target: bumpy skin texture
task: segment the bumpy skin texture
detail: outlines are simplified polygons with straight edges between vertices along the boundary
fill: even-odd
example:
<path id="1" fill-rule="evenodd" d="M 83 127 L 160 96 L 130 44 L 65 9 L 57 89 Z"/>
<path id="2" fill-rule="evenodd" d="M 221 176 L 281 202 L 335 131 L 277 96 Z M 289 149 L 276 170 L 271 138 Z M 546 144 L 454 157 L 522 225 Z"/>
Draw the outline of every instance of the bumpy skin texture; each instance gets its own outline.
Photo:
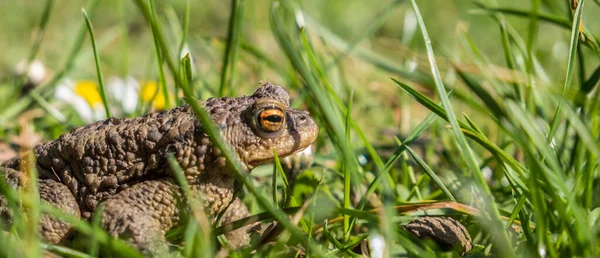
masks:
<path id="1" fill-rule="evenodd" d="M 167 160 L 168 155 L 172 154 L 179 163 L 193 192 L 202 194 L 207 211 L 212 215 L 216 215 L 228 206 L 234 197 L 235 179 L 219 149 L 212 144 L 190 107 L 186 105 L 162 112 L 131 119 L 109 119 L 78 128 L 54 141 L 43 143 L 34 149 L 37 162 L 41 198 L 74 215 L 88 219 L 101 202 L 103 206 L 102 226 L 111 234 L 127 239 L 138 248 L 144 250 L 152 249 L 148 246 L 153 239 L 164 240 L 164 232 L 178 224 L 183 210 L 179 190 L 173 179 Z M 316 139 L 318 128 L 307 112 L 289 108 L 289 95 L 282 87 L 268 83 L 264 83 L 252 96 L 233 98 L 212 98 L 201 104 L 221 131 L 222 136 L 237 153 L 239 158 L 249 169 L 272 160 L 274 147 L 280 157 L 288 156 L 307 147 Z M 50 243 L 60 242 L 69 232 L 68 225 L 46 216 L 42 221 L 41 234 Z M 277 131 L 265 129 L 259 119 L 264 109 L 272 110 L 277 107 L 285 119 L 269 124 L 283 124 Z M 9 173 L 4 174 L 8 177 L 25 164 L 17 159 L 2 165 Z"/>

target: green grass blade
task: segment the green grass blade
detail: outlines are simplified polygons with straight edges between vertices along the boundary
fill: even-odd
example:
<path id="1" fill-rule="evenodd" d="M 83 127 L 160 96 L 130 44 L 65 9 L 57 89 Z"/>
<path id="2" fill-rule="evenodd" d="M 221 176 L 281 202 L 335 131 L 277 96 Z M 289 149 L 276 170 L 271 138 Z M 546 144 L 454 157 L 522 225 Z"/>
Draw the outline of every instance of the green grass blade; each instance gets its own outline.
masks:
<path id="1" fill-rule="evenodd" d="M 100 63 L 98 51 L 96 44 L 93 27 L 87 13 L 83 7 L 82 12 L 87 26 L 94 55 L 94 59 L 96 67 L 96 71 L 98 80 L 98 85 L 101 98 L 104 106 L 106 117 L 108 118 L 112 117 L 110 110 L 110 108 L 106 94 L 102 72 L 100 67 Z"/>
<path id="2" fill-rule="evenodd" d="M 84 258 L 88 258 L 99 257 L 96 255 L 92 256 L 72 249 L 57 245 L 54 245 L 45 243 L 41 243 L 41 247 L 45 250 L 60 255 L 62 255 L 62 257 L 67 257 Z"/>
<path id="3" fill-rule="evenodd" d="M 54 3 L 54 0 L 47 0 L 43 9 L 44 10 L 38 26 L 38 32 L 35 37 L 34 41 L 27 59 L 29 65 L 37 56 L 39 52 L 40 47 L 43 41 L 47 26 Z"/>
<path id="4" fill-rule="evenodd" d="M 56 108 L 49 103 L 41 96 L 36 92 L 30 92 L 30 97 L 36 101 L 40 106 L 42 108 L 50 115 L 60 122 L 63 123 L 67 121 L 67 118 Z"/>
<path id="5" fill-rule="evenodd" d="M 225 53 L 223 59 L 223 65 L 221 73 L 221 81 L 219 93 L 220 96 L 224 96 L 229 94 L 231 90 L 230 88 L 233 82 L 233 78 L 235 78 L 235 69 L 242 31 L 244 7 L 244 0 L 232 0 L 231 9 Z"/>
<path id="6" fill-rule="evenodd" d="M 205 211 L 202 201 L 201 196 L 194 196 L 185 177 L 184 172 L 175 158 L 171 155 L 169 155 L 168 160 L 169 165 L 177 182 L 183 193 L 183 198 L 190 208 L 194 218 L 191 223 L 197 224 L 201 234 L 200 239 L 201 239 L 199 247 L 190 245 L 196 242 L 189 240 L 191 240 L 189 235 L 187 236 L 185 250 L 191 250 L 197 248 L 199 253 L 208 254 L 213 254 L 214 252 L 212 246 L 210 220 L 204 211 Z"/>
<path id="7" fill-rule="evenodd" d="M 274 149 L 274 170 L 281 176 L 282 184 L 283 182 L 283 187 L 282 191 L 283 195 L 280 207 L 296 206 L 299 205 L 295 199 L 293 195 L 292 188 L 290 184 L 286 174 L 283 169 L 280 159 Z"/>
<path id="8" fill-rule="evenodd" d="M 103 206 L 100 205 L 94 212 L 92 216 L 92 218 L 91 225 L 94 231 L 98 231 L 101 230 L 102 215 L 103 211 Z M 94 257 L 98 257 L 100 249 L 99 250 L 100 246 L 95 234 L 91 236 L 91 240 L 89 244 L 89 255 Z"/>
<path id="9" fill-rule="evenodd" d="M 474 2 L 481 7 L 486 11 L 494 14 L 499 13 L 517 16 L 524 17 L 530 17 L 532 12 L 528 11 L 524 11 L 519 9 L 503 7 L 488 7 L 480 3 Z M 537 13 L 536 15 L 540 20 L 561 26 L 570 26 L 570 22 L 566 19 L 558 15 L 549 14 L 545 13 Z"/>
<path id="10" fill-rule="evenodd" d="M 409 86 L 393 78 L 390 79 L 410 96 L 422 105 L 437 115 L 444 119 L 448 121 L 448 118 L 444 109 L 444 108 L 437 104 L 429 98 L 423 94 Z M 462 126 L 460 127 L 466 127 L 466 125 L 460 121 L 457 122 Z"/>
<path id="11" fill-rule="evenodd" d="M 41 45 L 43 41 L 47 26 L 54 3 L 54 0 L 47 0 L 44 7 L 41 19 L 38 26 L 38 30 L 36 34 L 28 56 L 26 60 L 26 65 L 27 67 L 21 76 L 16 80 L 17 82 L 16 87 L 22 87 L 26 77 L 29 70 L 29 67 L 33 60 L 38 56 Z"/>
<path id="12" fill-rule="evenodd" d="M 568 121 L 572 126 L 582 140 L 581 143 L 588 148 L 588 150 L 592 153 L 597 157 L 600 157 L 600 147 L 597 141 L 597 137 L 594 137 L 590 130 L 589 125 L 587 126 L 580 116 L 575 110 L 575 109 L 567 104 L 566 103 L 567 107 L 563 109 L 564 115 Z M 600 163 L 600 160 L 596 160 L 597 163 Z M 588 162 L 593 162 L 592 160 L 588 160 Z"/>
<path id="13" fill-rule="evenodd" d="M 180 57 L 184 55 L 183 50 L 187 41 L 188 34 L 189 30 L 190 16 L 190 0 L 186 0 L 185 5 L 185 12 L 183 20 L 182 35 L 182 37 L 180 41 L 178 49 L 178 53 Z"/>
<path id="14" fill-rule="evenodd" d="M 150 0 L 150 7 L 152 15 L 151 14 L 153 24 L 157 24 L 157 26 L 151 30 L 154 44 L 156 61 L 157 61 L 157 69 L 159 73 L 160 90 L 163 94 L 165 106 L 166 110 L 172 107 L 170 101 L 169 92 L 167 86 L 166 79 L 163 66 L 163 59 L 164 57 L 161 51 L 159 43 L 157 38 L 161 31 L 158 25 L 158 15 L 156 11 L 155 0 Z"/>
<path id="15" fill-rule="evenodd" d="M 499 24 L 501 35 L 504 54 L 507 66 L 510 70 L 515 71 L 516 67 L 513 53 L 512 52 L 508 32 L 506 25 L 507 22 L 503 16 L 499 15 L 495 17 Z M 516 99 L 518 99 L 522 102 L 524 102 L 522 94 L 522 90 L 520 85 L 514 81 L 513 86 L 514 92 Z"/>
<path id="16" fill-rule="evenodd" d="M 352 176 L 349 169 L 343 168 L 344 174 L 344 189 L 343 208 L 351 208 L 351 204 Z M 351 142 L 351 116 L 352 106 L 354 94 L 354 90 L 352 90 L 349 98 L 348 103 L 345 122 L 345 131 L 346 135 L 345 139 L 347 142 Z M 344 240 L 346 244 L 349 240 L 351 227 L 350 226 L 350 217 L 345 214 L 343 223 L 344 231 Z M 344 163 L 344 166 L 353 165 Z"/>
<path id="17" fill-rule="evenodd" d="M 600 81 L 600 64 L 594 71 L 587 81 L 586 80 L 581 89 L 582 94 L 586 94 L 590 92 L 597 86 L 599 81 Z"/>
<path id="18" fill-rule="evenodd" d="M 498 120 L 505 116 L 505 112 L 503 110 L 500 106 L 498 101 L 487 91 L 483 88 L 481 84 L 477 82 L 474 78 L 467 74 L 459 70 L 458 73 L 459 76 L 463 81 L 481 100 L 494 116 Z"/>
<path id="19" fill-rule="evenodd" d="M 115 3 L 119 18 L 120 41 L 120 49 L 121 47 L 120 54 L 120 58 L 121 56 L 119 71 L 119 77 L 126 78 L 129 73 L 129 66 L 128 68 L 130 57 L 130 44 L 131 40 L 128 34 L 127 15 L 125 12 L 125 10 L 127 3 L 126 1 L 119 1 Z"/>
<path id="20" fill-rule="evenodd" d="M 182 81 L 178 75 L 178 67 L 172 57 L 169 48 L 165 39 L 161 31 L 160 26 L 157 21 L 152 18 L 153 16 L 152 12 L 150 8 L 143 0 L 134 0 L 134 2 L 143 15 L 146 22 L 151 28 L 160 48 L 163 59 L 166 63 L 172 75 L 172 77 L 175 81 L 176 85 L 181 85 Z"/>
<path id="21" fill-rule="evenodd" d="M 344 247 L 342 243 L 337 240 L 330 232 L 327 219 L 325 222 L 323 226 L 323 232 L 324 234 L 331 244 L 332 244 L 339 250 L 343 250 Z M 347 216 L 346 214 L 345 216 Z"/>
<path id="22" fill-rule="evenodd" d="M 526 49 L 526 57 L 525 67 L 527 79 L 527 83 L 524 94 L 525 104 L 528 108 L 529 112 L 533 112 L 535 107 L 535 102 L 534 97 L 533 90 L 537 85 L 537 81 L 534 79 L 535 75 L 534 61 L 535 57 L 536 45 L 538 34 L 538 14 L 540 6 L 540 0 L 533 0 L 532 3 L 531 11 L 529 14 L 529 29 L 527 34 Z"/>
<path id="23" fill-rule="evenodd" d="M 566 94 L 569 90 L 571 85 L 573 74 L 574 67 L 576 67 L 575 60 L 577 54 L 577 50 L 579 43 L 579 39 L 580 33 L 579 28 L 582 18 L 583 8 L 585 0 L 580 0 L 579 4 L 575 13 L 574 19 L 573 19 L 570 43 L 569 57 L 565 81 L 561 95 L 561 98 L 558 104 L 556 111 L 552 120 L 550 129 L 547 137 L 548 141 L 552 141 L 558 127 L 559 122 L 561 118 L 561 110 L 564 99 Z"/>
<path id="24" fill-rule="evenodd" d="M 457 200 L 437 175 L 426 163 L 420 156 L 409 147 L 407 145 L 406 150 L 417 163 L 425 172 L 445 194 L 447 198 L 454 202 L 458 201 Z"/>
<path id="25" fill-rule="evenodd" d="M 274 167 L 273 165 L 272 180 L 272 202 L 275 204 L 276 208 L 279 208 L 277 194 L 277 180 L 278 168 L 276 164 Z M 276 163 L 280 163 L 279 158 L 277 154 L 277 150 L 275 148 L 273 151 Z"/>

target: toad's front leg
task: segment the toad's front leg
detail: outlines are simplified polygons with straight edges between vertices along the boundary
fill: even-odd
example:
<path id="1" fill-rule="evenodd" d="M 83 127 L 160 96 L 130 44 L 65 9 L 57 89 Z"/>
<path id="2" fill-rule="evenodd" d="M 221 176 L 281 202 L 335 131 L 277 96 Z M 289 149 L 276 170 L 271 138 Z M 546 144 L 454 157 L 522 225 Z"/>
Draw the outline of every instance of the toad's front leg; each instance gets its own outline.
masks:
<path id="1" fill-rule="evenodd" d="M 180 195 L 178 186 L 166 179 L 162 180 L 145 181 L 134 185 L 105 200 L 102 204 L 102 227 L 108 231 L 112 236 L 121 238 L 129 242 L 137 249 L 146 253 L 158 253 L 166 250 L 165 232 L 179 223 L 181 214 Z"/>

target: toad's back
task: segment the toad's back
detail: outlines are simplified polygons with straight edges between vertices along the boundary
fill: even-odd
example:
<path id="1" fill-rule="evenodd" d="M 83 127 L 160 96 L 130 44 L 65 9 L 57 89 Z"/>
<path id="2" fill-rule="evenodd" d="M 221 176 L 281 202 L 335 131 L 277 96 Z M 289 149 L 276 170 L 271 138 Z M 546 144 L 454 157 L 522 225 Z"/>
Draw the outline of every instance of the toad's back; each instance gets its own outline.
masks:
<path id="1" fill-rule="evenodd" d="M 152 113 L 144 117 L 128 119 L 109 119 L 78 128 L 54 141 L 37 146 L 35 150 L 38 171 L 41 179 L 51 179 L 65 184 L 78 200 L 85 210 L 93 210 L 98 202 L 140 181 L 151 180 L 167 176 L 168 172 L 167 154 L 171 153 L 180 161 L 204 162 L 205 155 L 209 142 L 200 140 L 204 135 L 201 127 L 187 106 L 185 106 L 158 113 Z M 188 164 L 197 168 L 197 164 Z M 186 150 L 188 157 L 183 156 Z M 198 145 L 205 144 L 204 148 Z"/>

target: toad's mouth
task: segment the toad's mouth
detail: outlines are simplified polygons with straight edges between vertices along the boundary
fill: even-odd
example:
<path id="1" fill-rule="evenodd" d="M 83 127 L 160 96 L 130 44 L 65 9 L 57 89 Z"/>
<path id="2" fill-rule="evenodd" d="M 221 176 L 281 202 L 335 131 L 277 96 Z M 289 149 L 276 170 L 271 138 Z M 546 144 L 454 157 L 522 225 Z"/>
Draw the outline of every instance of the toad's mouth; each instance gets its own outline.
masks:
<path id="1" fill-rule="evenodd" d="M 250 162 L 248 162 L 248 169 L 252 169 L 258 166 L 271 163 L 274 162 L 274 158 L 271 154 L 270 156 L 262 158 L 257 158 Z M 293 155 L 304 151 L 308 148 L 310 147 L 310 143 L 308 146 L 305 146 L 294 151 L 286 154 L 282 153 L 282 154 L 278 153 L 277 155 L 280 160 Z M 269 152 L 272 154 L 273 152 L 274 151 Z"/>

